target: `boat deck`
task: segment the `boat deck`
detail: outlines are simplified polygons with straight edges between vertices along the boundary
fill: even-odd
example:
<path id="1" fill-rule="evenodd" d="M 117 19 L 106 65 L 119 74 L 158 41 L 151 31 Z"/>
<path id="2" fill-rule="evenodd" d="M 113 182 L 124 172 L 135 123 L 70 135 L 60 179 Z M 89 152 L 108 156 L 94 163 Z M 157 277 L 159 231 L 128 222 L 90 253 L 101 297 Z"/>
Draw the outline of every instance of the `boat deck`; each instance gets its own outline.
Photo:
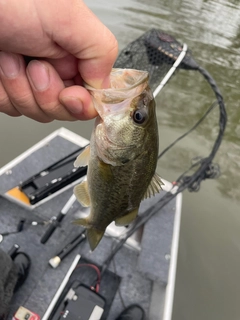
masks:
<path id="1" fill-rule="evenodd" d="M 99 293 L 106 297 L 106 309 L 102 319 L 114 320 L 124 307 L 123 303 L 127 306 L 136 302 L 142 306 L 151 320 L 163 319 L 163 309 L 166 304 L 165 297 L 167 283 L 171 287 L 167 300 L 171 300 L 169 304 L 170 310 L 173 296 L 179 226 L 176 226 L 176 217 L 179 224 L 181 208 L 181 193 L 169 203 L 147 222 L 141 232 L 134 236 L 115 256 L 109 267 L 110 271 L 105 273 L 101 281 Z M 87 242 L 82 243 L 69 254 L 56 269 L 51 268 L 48 262 L 64 245 L 70 239 L 81 232 L 82 228 L 72 225 L 71 221 L 84 210 L 77 201 L 73 205 L 61 224 L 45 244 L 39 242 L 46 229 L 46 226 L 33 226 L 28 222 L 22 232 L 6 236 L 0 244 L 0 248 L 7 252 L 14 244 L 18 244 L 23 252 L 27 253 L 31 258 L 32 264 L 28 279 L 14 296 L 11 306 L 10 319 L 19 306 L 23 306 L 38 314 L 42 319 L 50 303 L 77 254 L 81 255 L 80 263 L 84 259 L 101 267 L 117 240 L 113 235 L 117 236 L 120 229 L 112 225 L 108 228 L 107 233 L 95 251 L 91 252 Z M 36 221 L 47 220 L 59 213 L 72 194 L 72 187 L 29 210 L 9 200 L 6 196 L 6 192 L 31 176 L 85 144 L 86 140 L 62 128 L 58 133 L 51 136 L 39 143 L 17 159 L 10 163 L 0 170 L 0 214 L 1 218 L 0 233 L 14 230 L 20 219 L 25 219 L 29 221 Z M 73 275 L 87 285 L 90 285 L 95 276 L 94 271 L 86 274 L 84 270 L 80 268 Z M 142 202 L 140 209 L 140 214 L 144 214 L 145 210 L 152 205 L 156 206 L 159 199 L 167 192 L 163 191 L 157 196 Z M 175 233 L 175 237 L 174 260 L 173 262 L 172 240 Z M 169 274 L 170 260 L 172 264 L 171 276 Z M 170 319 L 166 315 L 165 320 Z"/>

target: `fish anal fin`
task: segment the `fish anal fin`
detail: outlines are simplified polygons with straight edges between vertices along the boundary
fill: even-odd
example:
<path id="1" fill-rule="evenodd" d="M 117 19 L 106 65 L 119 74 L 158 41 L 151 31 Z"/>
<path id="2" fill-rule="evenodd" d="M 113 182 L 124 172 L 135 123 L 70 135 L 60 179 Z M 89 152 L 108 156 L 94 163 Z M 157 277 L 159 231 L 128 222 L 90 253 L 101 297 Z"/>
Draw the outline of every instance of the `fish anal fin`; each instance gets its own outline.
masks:
<path id="1" fill-rule="evenodd" d="M 91 250 L 93 251 L 97 246 L 101 240 L 103 236 L 105 231 L 99 230 L 93 227 L 91 223 L 89 221 L 88 217 L 86 218 L 81 218 L 74 221 L 73 220 L 73 224 L 78 225 L 80 225 L 86 228 L 87 230 L 87 237 Z"/>
<path id="2" fill-rule="evenodd" d="M 77 199 L 82 205 L 84 207 L 89 207 L 91 204 L 91 200 L 89 194 L 88 188 L 88 184 L 87 181 L 84 181 L 78 185 L 74 187 L 74 193 Z"/>
<path id="3" fill-rule="evenodd" d="M 97 228 L 89 228 L 87 231 L 87 237 L 90 247 L 92 251 L 95 249 L 101 240 L 104 234 L 104 231 L 96 229 Z"/>
<path id="4" fill-rule="evenodd" d="M 143 199 L 150 198 L 152 196 L 153 196 L 158 193 L 162 190 L 162 187 L 160 186 L 164 185 L 160 177 L 157 173 L 155 173 L 144 195 Z"/>
<path id="5" fill-rule="evenodd" d="M 74 167 L 82 167 L 87 166 L 89 161 L 90 155 L 90 146 L 87 146 L 80 154 L 77 158 L 74 163 Z"/>
<path id="6" fill-rule="evenodd" d="M 80 225 L 86 228 L 90 228 L 92 226 L 89 224 L 89 220 L 87 216 L 86 218 L 81 218 L 73 221 L 73 224 L 78 225 Z"/>
<path id="7" fill-rule="evenodd" d="M 115 219 L 115 222 L 116 226 L 125 226 L 130 224 L 137 216 L 138 212 L 138 208 L 135 209 L 127 214 L 122 216 Z"/>

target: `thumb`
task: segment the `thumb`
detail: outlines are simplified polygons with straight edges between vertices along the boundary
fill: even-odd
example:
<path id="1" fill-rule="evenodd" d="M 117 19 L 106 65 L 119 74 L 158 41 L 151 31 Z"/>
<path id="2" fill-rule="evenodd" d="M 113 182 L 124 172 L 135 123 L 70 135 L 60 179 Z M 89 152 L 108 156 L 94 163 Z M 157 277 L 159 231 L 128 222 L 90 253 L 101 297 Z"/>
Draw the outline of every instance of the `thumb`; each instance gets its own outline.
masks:
<path id="1" fill-rule="evenodd" d="M 109 75 L 118 53 L 118 47 L 117 40 L 107 27 L 102 23 L 84 3 L 83 1 L 75 0 L 60 0 L 59 2 L 66 4 L 66 10 L 64 10 L 63 15 L 57 15 L 56 19 L 60 20 L 55 25 L 57 27 L 54 33 L 54 39 L 58 45 L 68 52 L 75 56 L 78 60 L 78 69 L 83 80 L 90 85 L 96 88 L 105 88 L 109 86 Z M 59 29 L 59 23 L 63 28 Z"/>

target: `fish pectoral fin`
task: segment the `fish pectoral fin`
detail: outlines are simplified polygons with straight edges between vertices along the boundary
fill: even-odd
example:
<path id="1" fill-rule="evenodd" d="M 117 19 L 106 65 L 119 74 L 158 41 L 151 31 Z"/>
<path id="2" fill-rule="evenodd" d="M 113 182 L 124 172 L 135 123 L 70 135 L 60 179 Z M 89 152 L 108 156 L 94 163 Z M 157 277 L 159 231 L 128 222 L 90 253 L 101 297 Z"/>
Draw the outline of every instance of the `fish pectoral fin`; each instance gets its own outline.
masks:
<path id="1" fill-rule="evenodd" d="M 87 236 L 90 247 L 92 251 L 95 249 L 101 240 L 104 234 L 104 231 L 99 230 L 95 228 L 89 228 L 87 231 Z"/>
<path id="2" fill-rule="evenodd" d="M 90 155 L 90 146 L 87 146 L 80 154 L 77 158 L 74 163 L 74 167 L 82 167 L 87 166 L 89 161 Z"/>
<path id="3" fill-rule="evenodd" d="M 164 185 L 160 177 L 157 173 L 155 173 L 145 193 L 143 199 L 150 198 L 152 196 L 153 196 L 158 193 L 162 190 L 162 187 L 160 186 Z"/>
<path id="4" fill-rule="evenodd" d="M 125 226 L 130 224 L 137 216 L 138 212 L 138 209 L 139 208 L 135 209 L 127 214 L 123 216 L 116 218 L 115 221 L 116 226 Z"/>
<path id="5" fill-rule="evenodd" d="M 91 200 L 89 194 L 88 188 L 88 184 L 87 181 L 84 181 L 78 185 L 74 187 L 74 193 L 77 199 L 82 205 L 84 207 L 89 207 L 91 204 Z"/>

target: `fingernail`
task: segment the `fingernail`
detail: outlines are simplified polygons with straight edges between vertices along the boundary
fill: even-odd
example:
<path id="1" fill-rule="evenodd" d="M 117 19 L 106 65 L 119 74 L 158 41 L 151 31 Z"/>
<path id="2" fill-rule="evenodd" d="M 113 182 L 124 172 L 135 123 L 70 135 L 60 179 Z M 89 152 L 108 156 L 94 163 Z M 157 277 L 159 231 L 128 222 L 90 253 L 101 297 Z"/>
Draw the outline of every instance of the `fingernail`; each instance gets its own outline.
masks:
<path id="1" fill-rule="evenodd" d="M 46 90 L 49 86 L 50 82 L 50 78 L 48 69 L 47 68 L 44 64 L 39 61 L 35 60 L 32 60 L 28 65 L 27 69 L 27 73 L 29 77 L 29 79 L 32 85 L 36 91 L 42 91 Z"/>
<path id="2" fill-rule="evenodd" d="M 71 97 L 65 97 L 60 99 L 62 100 L 61 101 L 70 112 L 74 114 L 78 114 L 82 113 L 83 107 L 81 100 L 77 99 L 79 98 Z"/>
<path id="3" fill-rule="evenodd" d="M 20 62 L 18 56 L 14 54 L 10 53 L 0 52 L 0 66 L 1 70 L 5 76 L 6 77 L 12 79 L 16 78 L 19 73 L 20 69 Z"/>

